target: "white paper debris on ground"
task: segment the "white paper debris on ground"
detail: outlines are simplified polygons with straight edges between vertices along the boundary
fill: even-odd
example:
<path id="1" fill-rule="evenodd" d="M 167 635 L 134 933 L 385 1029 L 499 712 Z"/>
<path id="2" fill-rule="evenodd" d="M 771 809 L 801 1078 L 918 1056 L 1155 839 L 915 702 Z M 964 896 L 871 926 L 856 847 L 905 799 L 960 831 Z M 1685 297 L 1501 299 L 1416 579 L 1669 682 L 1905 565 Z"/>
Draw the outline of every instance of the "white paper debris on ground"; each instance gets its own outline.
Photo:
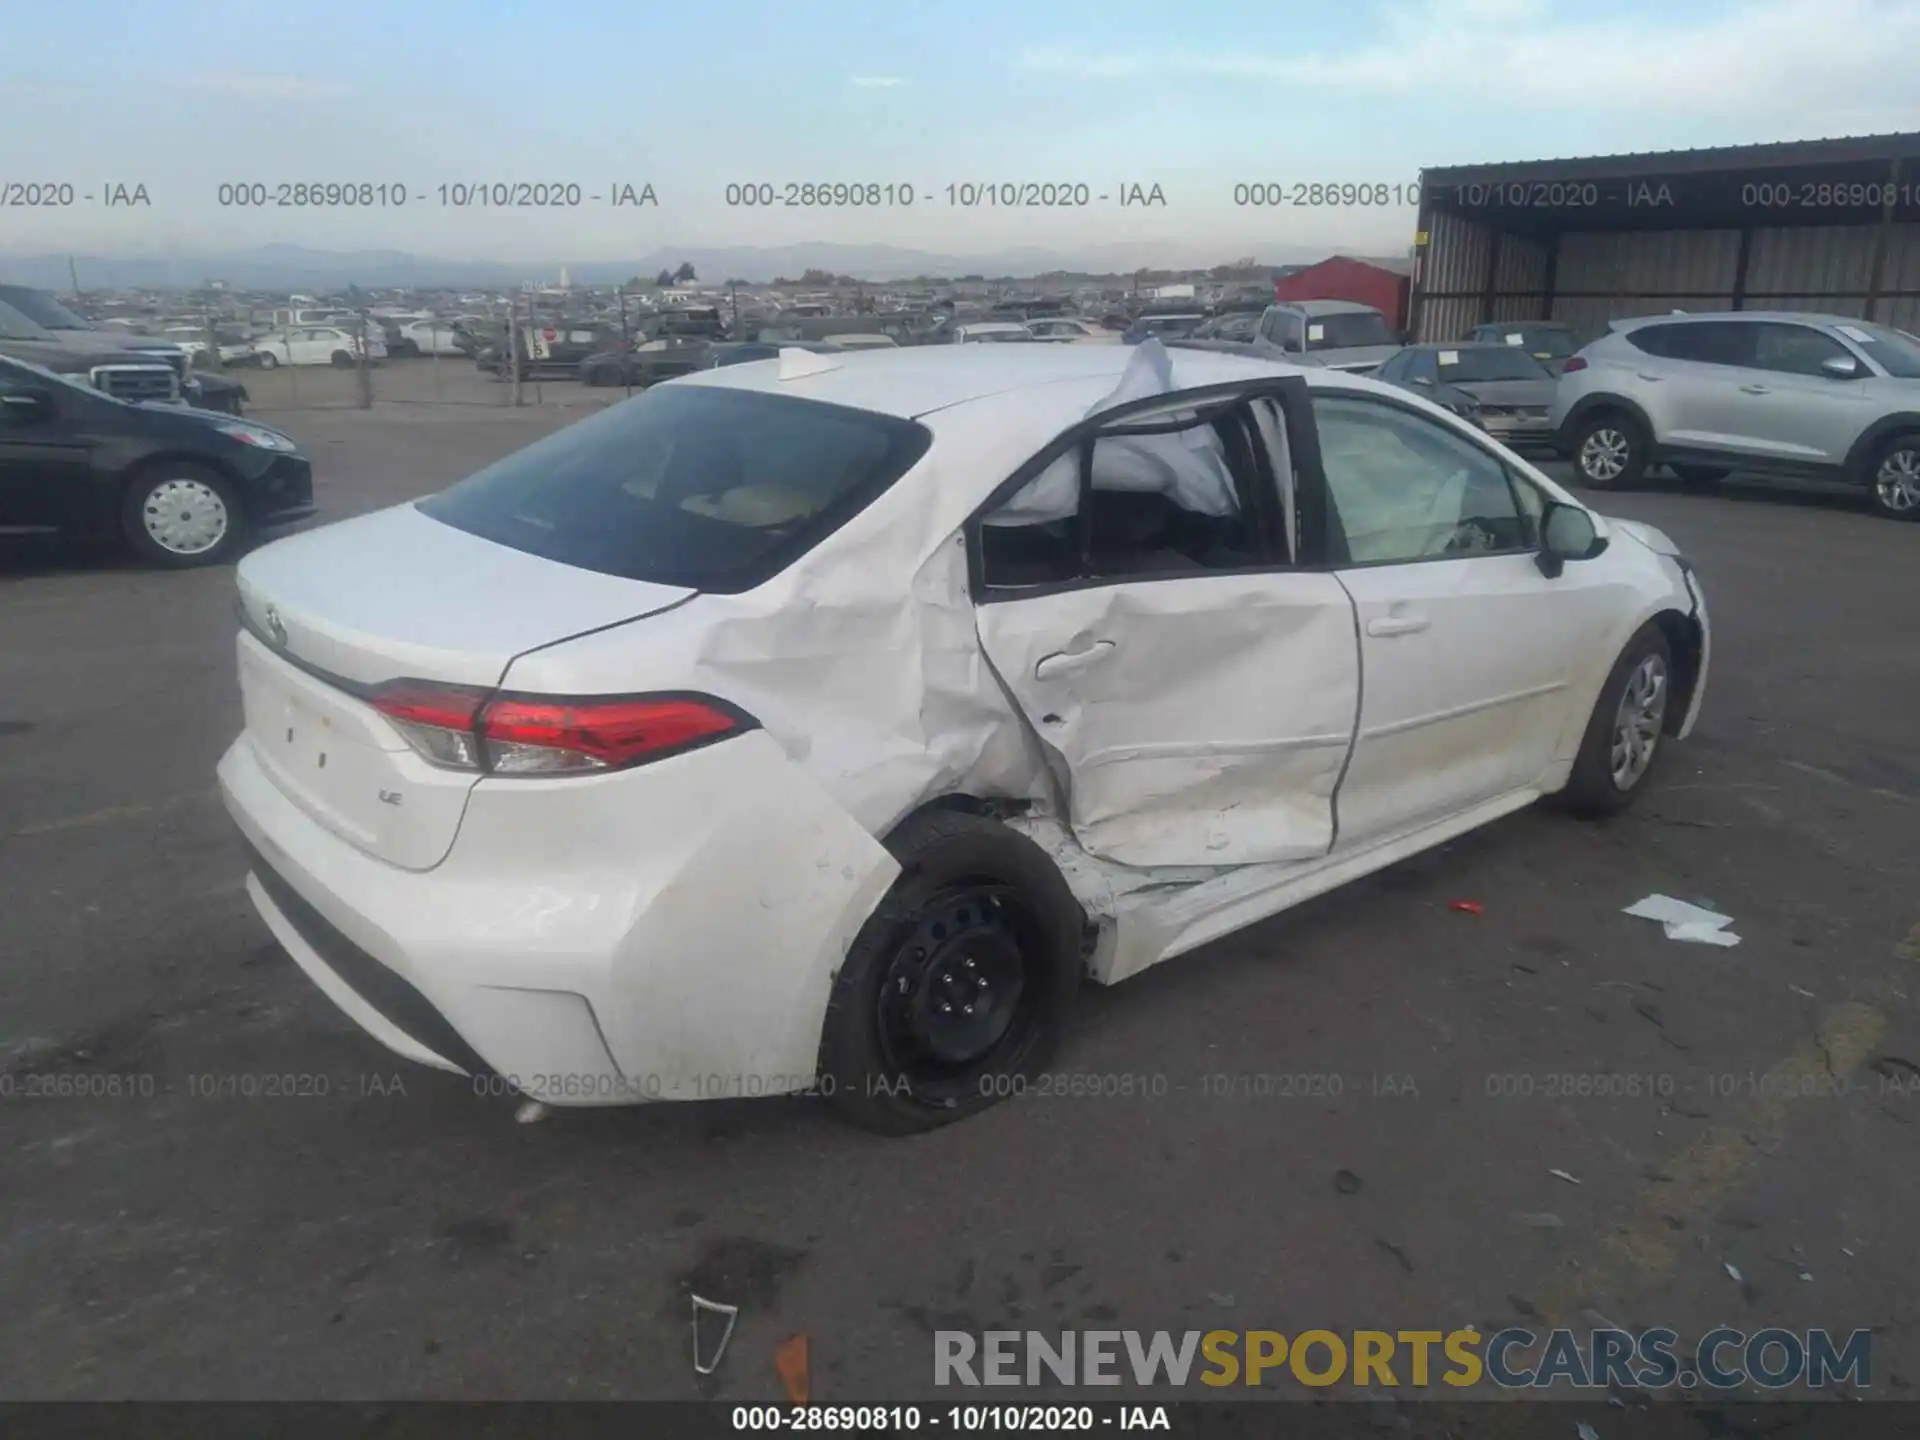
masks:
<path id="1" fill-rule="evenodd" d="M 1664 925 L 1664 933 L 1668 939 L 1688 943 L 1700 943 L 1726 948 L 1737 946 L 1740 942 L 1740 937 L 1722 928 L 1698 923 L 1670 923 Z"/>
<path id="2" fill-rule="evenodd" d="M 1551 1169 L 1547 1172 L 1554 1177 L 1571 1184 L 1580 1185 L 1582 1182 L 1566 1171 L 1559 1169 Z"/>
<path id="3" fill-rule="evenodd" d="M 546 1118 L 550 1109 L 542 1102 L 529 1100 L 522 1103 L 515 1112 L 516 1122 L 522 1124 L 538 1123 Z"/>
<path id="4" fill-rule="evenodd" d="M 1599 1432 L 1588 1422 L 1582 1421 L 1577 1423 L 1576 1432 L 1579 1440 L 1600 1440 Z"/>
<path id="5" fill-rule="evenodd" d="M 1790 991 L 1805 998 L 1817 998 L 1814 993 L 1803 988 L 1793 984 L 1789 984 Z"/>
<path id="6" fill-rule="evenodd" d="M 1725 1272 L 1737 1283 L 1744 1283 L 1743 1277 L 1740 1271 L 1736 1266 L 1729 1262 L 1724 1264 Z"/>
<path id="7" fill-rule="evenodd" d="M 1739 937 L 1726 931 L 1734 922 L 1733 917 L 1667 895 L 1655 893 L 1624 909 L 1625 914 L 1662 923 L 1667 937 L 1672 940 L 1729 947 L 1739 944 Z"/>

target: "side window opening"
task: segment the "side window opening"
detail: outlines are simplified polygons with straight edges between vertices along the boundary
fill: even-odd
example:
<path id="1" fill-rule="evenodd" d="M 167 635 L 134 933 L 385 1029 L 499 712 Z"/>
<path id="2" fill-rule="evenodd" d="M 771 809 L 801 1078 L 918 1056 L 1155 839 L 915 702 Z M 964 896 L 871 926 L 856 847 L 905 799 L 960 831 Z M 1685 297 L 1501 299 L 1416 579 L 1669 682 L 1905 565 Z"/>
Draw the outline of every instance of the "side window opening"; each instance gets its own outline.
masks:
<path id="1" fill-rule="evenodd" d="M 1277 412 L 1263 424 L 1243 401 L 1136 415 L 1101 429 L 1055 460 L 981 523 L 983 579 L 990 588 L 1021 588 L 1078 581 L 1178 576 L 1255 567 L 1265 563 L 1269 506 L 1261 501 L 1282 458 L 1272 455 L 1273 434 L 1284 434 Z"/>

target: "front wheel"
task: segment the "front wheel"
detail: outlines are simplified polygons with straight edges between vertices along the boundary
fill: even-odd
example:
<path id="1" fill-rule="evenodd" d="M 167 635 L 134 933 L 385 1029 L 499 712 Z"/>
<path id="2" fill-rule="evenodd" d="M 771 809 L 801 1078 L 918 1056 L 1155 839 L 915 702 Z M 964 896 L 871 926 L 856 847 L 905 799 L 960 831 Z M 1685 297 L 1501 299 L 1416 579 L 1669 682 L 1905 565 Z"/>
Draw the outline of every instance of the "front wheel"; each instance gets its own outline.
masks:
<path id="1" fill-rule="evenodd" d="M 1615 413 L 1603 413 L 1582 423 L 1574 449 L 1575 468 L 1582 483 L 1592 488 L 1606 490 L 1627 489 L 1638 483 L 1646 467 L 1646 446 L 1636 425 L 1625 417 Z"/>
<path id="2" fill-rule="evenodd" d="M 993 819 L 961 812 L 931 811 L 908 820 L 887 842 L 902 872 L 858 933 L 833 983 L 821 1039 L 820 1080 L 841 1115 L 864 1130 L 895 1136 L 925 1131 L 963 1118 L 1021 1091 L 1057 1045 L 1080 982 L 1083 914 L 1055 865 L 1039 846 Z"/>
<path id="3" fill-rule="evenodd" d="M 1875 512 L 1887 518 L 1920 521 L 1920 432 L 1894 436 L 1876 455 L 1869 483 L 1869 502 Z"/>
<path id="4" fill-rule="evenodd" d="M 262 370 L 271 370 L 277 367 L 280 362 L 271 352 L 261 352 L 256 357 L 257 363 Z"/>
<path id="5" fill-rule="evenodd" d="M 217 564 L 231 558 L 244 541 L 246 522 L 230 481 L 209 467 L 185 462 L 168 462 L 139 474 L 127 488 L 122 517 L 124 533 L 137 553 L 146 561 L 166 568 L 181 569 Z"/>
<path id="6" fill-rule="evenodd" d="M 332 365 L 337 368 L 351 368 L 356 364 L 355 357 L 351 352 L 342 350 L 333 352 L 330 358 Z"/>
<path id="7" fill-rule="evenodd" d="M 1637 633 L 1622 652 L 1602 688 L 1568 782 L 1560 797 L 1569 810 L 1592 818 L 1625 810 L 1642 788 L 1662 748 L 1672 690 L 1673 661 L 1669 644 L 1657 625 L 1649 624 Z"/>

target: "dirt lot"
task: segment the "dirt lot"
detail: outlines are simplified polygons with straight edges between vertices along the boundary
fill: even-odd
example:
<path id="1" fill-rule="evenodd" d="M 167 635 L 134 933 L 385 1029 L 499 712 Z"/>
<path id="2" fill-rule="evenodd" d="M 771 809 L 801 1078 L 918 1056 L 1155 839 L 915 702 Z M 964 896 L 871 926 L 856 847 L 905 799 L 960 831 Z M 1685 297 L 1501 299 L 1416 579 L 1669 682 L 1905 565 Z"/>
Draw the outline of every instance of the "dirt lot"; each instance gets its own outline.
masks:
<path id="1" fill-rule="evenodd" d="M 776 1399 L 773 1347 L 796 1330 L 812 1336 L 816 1400 L 927 1397 L 934 1328 L 1496 1328 L 1546 1315 L 1575 1324 L 1875 1327 L 1874 1395 L 1911 1398 L 1920 1370 L 1912 1219 L 1920 1093 L 1889 1082 L 1920 1056 L 1913 995 L 1920 982 L 1920 612 L 1912 602 L 1920 533 L 1843 507 L 1734 489 L 1716 496 L 1648 491 L 1604 506 L 1667 528 L 1695 558 L 1715 606 L 1717 654 L 1704 720 L 1636 812 L 1601 826 L 1530 811 L 1088 1000 L 1060 1067 L 1073 1075 L 1146 1077 L 1132 1098 L 1025 1098 L 940 1134 L 888 1144 L 845 1129 L 802 1100 L 572 1113 L 516 1126 L 511 1103 L 397 1060 L 362 1035 L 277 951 L 242 893 L 242 855 L 211 789 L 214 763 L 237 729 L 229 572 L 152 575 L 100 558 L 13 554 L 0 565 L 0 951 L 6 966 L 0 1110 L 0 1397 L 692 1397 L 687 1289 L 742 1307 L 712 1394 Z M 441 362 L 482 403 L 305 409 L 351 374 L 286 373 L 301 409 L 249 377 L 256 405 L 311 448 L 322 515 L 334 519 L 435 488 L 609 398 L 550 384 L 545 407 L 509 411 L 463 362 Z M 1654 890 L 1710 902 L 1737 918 L 1738 949 L 1680 945 L 1620 909 Z M 25 1098 L 19 1080 L 43 1074 L 126 1077 L 119 1096 Z M 384 368 L 379 384 L 434 386 L 431 361 Z M 1298 1076 L 1319 1076 L 1317 1099 L 1288 1098 Z"/>

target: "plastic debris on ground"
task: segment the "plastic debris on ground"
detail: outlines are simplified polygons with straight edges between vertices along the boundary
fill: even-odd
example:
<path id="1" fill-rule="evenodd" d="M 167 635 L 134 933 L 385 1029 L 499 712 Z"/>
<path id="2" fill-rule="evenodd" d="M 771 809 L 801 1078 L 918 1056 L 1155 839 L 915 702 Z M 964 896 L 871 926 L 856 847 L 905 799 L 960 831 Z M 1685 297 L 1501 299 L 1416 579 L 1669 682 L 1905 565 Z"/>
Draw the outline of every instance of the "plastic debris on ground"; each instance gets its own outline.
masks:
<path id="1" fill-rule="evenodd" d="M 1576 1430 L 1579 1440 L 1600 1440 L 1599 1433 L 1590 1423 L 1583 1421 L 1577 1423 Z"/>
<path id="2" fill-rule="evenodd" d="M 1457 899 L 1448 902 L 1448 907 L 1451 911 L 1475 915 L 1484 915 L 1484 907 L 1480 902 L 1463 899 Z"/>
<path id="3" fill-rule="evenodd" d="M 1736 1266 L 1729 1262 L 1724 1264 L 1725 1272 L 1737 1283 L 1744 1283 L 1744 1279 L 1740 1271 Z"/>
<path id="4" fill-rule="evenodd" d="M 530 1100 L 523 1102 L 515 1111 L 515 1122 L 522 1124 L 531 1124 L 541 1122 L 549 1114 L 549 1107 L 542 1102 Z"/>
<path id="5" fill-rule="evenodd" d="M 810 1372 L 809 1339 L 804 1332 L 790 1337 L 777 1348 L 774 1355 L 774 1365 L 791 1403 L 797 1406 L 807 1406 L 810 1396 Z"/>
<path id="6" fill-rule="evenodd" d="M 1677 941 L 1727 947 L 1739 945 L 1741 939 L 1728 929 L 1734 922 L 1733 917 L 1667 895 L 1655 893 L 1624 909 L 1625 914 L 1662 923 L 1667 938 Z"/>
<path id="7" fill-rule="evenodd" d="M 708 1300 L 694 1293 L 691 1297 L 693 1313 L 692 1319 L 694 1368 L 699 1375 L 711 1375 L 717 1368 L 729 1342 L 738 1318 L 738 1307 Z M 725 1327 L 715 1347 L 711 1359 L 705 1364 L 701 1364 L 701 1317 L 703 1313 L 725 1317 Z"/>
<path id="8" fill-rule="evenodd" d="M 1566 1171 L 1559 1169 L 1551 1169 L 1547 1172 L 1554 1177 L 1571 1184 L 1580 1185 L 1581 1181 Z"/>

